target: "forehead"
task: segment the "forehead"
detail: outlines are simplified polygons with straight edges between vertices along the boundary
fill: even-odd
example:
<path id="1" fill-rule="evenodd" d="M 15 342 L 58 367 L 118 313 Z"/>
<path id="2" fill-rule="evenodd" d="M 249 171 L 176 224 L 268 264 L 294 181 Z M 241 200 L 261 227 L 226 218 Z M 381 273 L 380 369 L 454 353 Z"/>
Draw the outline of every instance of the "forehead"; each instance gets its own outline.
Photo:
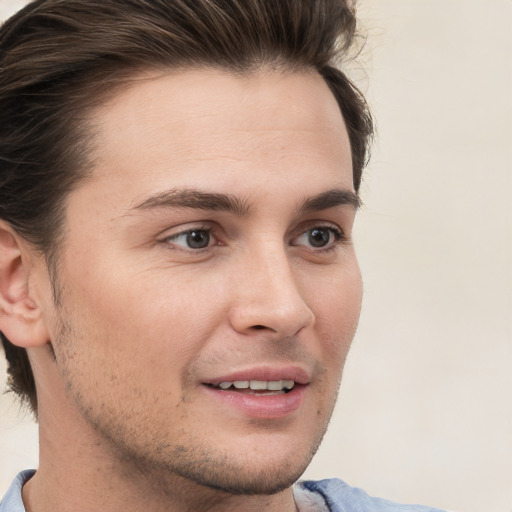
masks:
<path id="1" fill-rule="evenodd" d="M 337 102 L 322 78 L 315 72 L 288 73 L 264 70 L 242 76 L 215 69 L 199 69 L 140 76 L 97 111 L 94 120 L 98 131 L 97 174 L 104 179 L 140 180 L 142 188 L 169 187 L 169 180 L 173 179 L 173 186 L 180 186 L 180 181 L 189 181 L 194 174 L 202 179 L 215 177 L 218 185 L 235 186 L 237 181 L 245 182 L 248 176 L 260 175 L 265 180 L 278 177 L 294 168 L 307 168 L 312 176 L 321 174 L 319 169 L 325 169 L 346 188 L 353 188 L 350 146 L 346 129 Z"/>

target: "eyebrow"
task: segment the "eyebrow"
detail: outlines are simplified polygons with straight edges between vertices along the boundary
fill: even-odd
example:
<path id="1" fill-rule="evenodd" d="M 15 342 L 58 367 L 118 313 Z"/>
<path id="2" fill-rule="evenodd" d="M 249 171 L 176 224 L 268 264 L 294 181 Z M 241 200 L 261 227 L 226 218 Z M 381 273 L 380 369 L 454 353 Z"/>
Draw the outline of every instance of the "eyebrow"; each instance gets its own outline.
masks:
<path id="1" fill-rule="evenodd" d="M 241 217 L 247 216 L 250 212 L 250 204 L 245 200 L 229 194 L 219 193 L 209 193 L 194 189 L 173 189 L 146 199 L 129 210 L 134 211 L 140 210 L 145 211 L 162 208 L 188 208 L 209 211 L 225 211 Z M 357 210 L 361 204 L 359 196 L 351 190 L 334 188 L 321 193 L 305 200 L 298 209 L 300 213 L 308 213 L 327 209 L 339 206 L 347 205 Z"/>
<path id="2" fill-rule="evenodd" d="M 145 200 L 134 207 L 130 210 L 149 210 L 161 208 L 189 208 L 210 211 L 222 211 L 229 212 L 241 217 L 247 216 L 250 210 L 249 204 L 243 199 L 227 194 L 203 192 L 195 189 L 173 189 L 151 197 Z"/>
<path id="3" fill-rule="evenodd" d="M 361 205 L 361 201 L 358 195 L 353 191 L 346 189 L 341 189 L 335 188 L 321 193 L 306 200 L 300 207 L 300 212 L 305 213 L 324 210 L 338 206 L 348 205 L 357 210 Z"/>

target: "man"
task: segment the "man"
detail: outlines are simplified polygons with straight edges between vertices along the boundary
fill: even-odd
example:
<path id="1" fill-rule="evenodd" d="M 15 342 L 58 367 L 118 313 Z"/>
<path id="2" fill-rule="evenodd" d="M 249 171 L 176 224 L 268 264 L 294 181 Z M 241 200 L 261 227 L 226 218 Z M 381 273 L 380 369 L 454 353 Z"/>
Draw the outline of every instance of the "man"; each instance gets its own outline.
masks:
<path id="1" fill-rule="evenodd" d="M 351 233 L 372 124 L 363 98 L 335 64 L 352 43 L 356 24 L 352 6 L 341 1 L 253 0 L 37 0 L 4 24 L 0 38 L 0 323 L 12 388 L 30 404 L 38 419 L 40 434 L 40 468 L 19 474 L 0 506 L 0 512 L 118 511 L 328 511 L 434 510 L 376 500 L 338 480 L 295 484 L 318 447 L 332 413 L 344 363 L 358 321 L 362 289 Z"/>

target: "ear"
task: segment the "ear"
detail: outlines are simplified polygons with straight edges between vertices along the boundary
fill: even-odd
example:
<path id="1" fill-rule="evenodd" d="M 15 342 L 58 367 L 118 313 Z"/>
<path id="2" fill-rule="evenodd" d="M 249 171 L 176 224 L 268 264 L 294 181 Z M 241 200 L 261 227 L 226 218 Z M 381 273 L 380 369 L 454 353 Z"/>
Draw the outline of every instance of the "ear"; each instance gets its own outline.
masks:
<path id="1" fill-rule="evenodd" d="M 48 342 L 49 336 L 43 316 L 36 297 L 31 296 L 29 283 L 30 271 L 30 255 L 26 247 L 26 242 L 4 221 L 0 219 L 0 329 L 10 342 L 17 346 L 25 348 L 41 346 Z"/>

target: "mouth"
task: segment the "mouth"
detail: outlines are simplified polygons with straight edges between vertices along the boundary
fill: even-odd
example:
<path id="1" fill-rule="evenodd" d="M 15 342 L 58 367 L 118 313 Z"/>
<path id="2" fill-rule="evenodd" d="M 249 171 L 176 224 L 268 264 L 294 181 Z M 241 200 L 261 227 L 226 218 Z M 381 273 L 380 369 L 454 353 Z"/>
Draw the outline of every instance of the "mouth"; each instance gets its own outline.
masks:
<path id="1" fill-rule="evenodd" d="M 241 369 L 202 382 L 203 388 L 207 393 L 209 400 L 213 400 L 214 407 L 221 411 L 236 411 L 235 415 L 240 414 L 254 418 L 269 419 L 276 419 L 288 417 L 296 412 L 305 401 L 311 381 L 311 373 L 297 365 L 282 367 L 261 365 L 256 367 Z"/>
<path id="2" fill-rule="evenodd" d="M 278 395 L 289 393 L 295 387 L 296 383 L 294 380 L 239 380 L 235 381 L 226 381 L 216 384 L 206 384 L 210 387 L 223 391 L 239 392 L 243 394 L 267 396 Z"/>

